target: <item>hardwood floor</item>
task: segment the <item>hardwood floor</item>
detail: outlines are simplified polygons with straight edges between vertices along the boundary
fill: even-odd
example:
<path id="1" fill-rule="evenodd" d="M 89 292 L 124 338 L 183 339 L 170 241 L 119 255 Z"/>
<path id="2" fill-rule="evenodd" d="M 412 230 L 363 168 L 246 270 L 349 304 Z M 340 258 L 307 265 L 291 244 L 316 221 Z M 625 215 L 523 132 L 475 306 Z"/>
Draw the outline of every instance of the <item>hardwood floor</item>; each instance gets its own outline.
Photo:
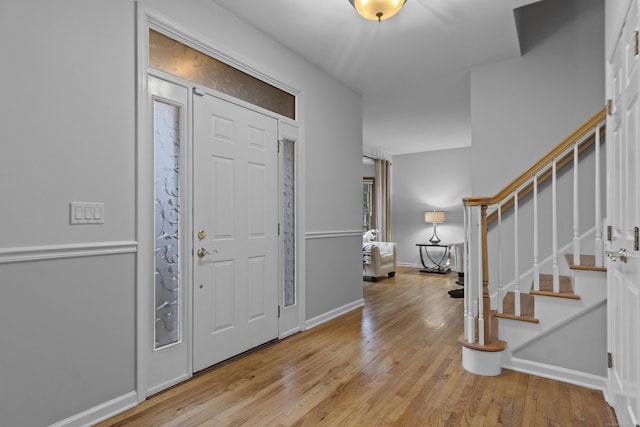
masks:
<path id="1" fill-rule="evenodd" d="M 456 274 L 440 275 L 419 273 L 417 268 L 400 268 L 397 276 L 376 283 L 363 282 L 366 306 L 319 326 L 267 346 L 199 374 L 190 380 L 152 397 L 136 407 L 98 425 L 106 426 L 467 426 L 617 426 L 615 414 L 604 400 L 601 392 L 507 370 L 497 377 L 481 377 L 466 372 L 461 365 L 461 349 L 456 340 L 462 333 L 463 299 L 450 298 L 446 291 L 459 288 Z"/>

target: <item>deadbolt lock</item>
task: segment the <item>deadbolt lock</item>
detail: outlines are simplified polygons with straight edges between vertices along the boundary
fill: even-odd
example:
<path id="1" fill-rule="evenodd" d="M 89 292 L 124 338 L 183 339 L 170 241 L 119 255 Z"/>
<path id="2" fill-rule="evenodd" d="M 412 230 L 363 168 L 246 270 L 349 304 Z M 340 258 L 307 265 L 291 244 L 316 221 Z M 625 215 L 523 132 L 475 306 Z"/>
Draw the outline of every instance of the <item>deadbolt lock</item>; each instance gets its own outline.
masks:
<path id="1" fill-rule="evenodd" d="M 206 232 L 203 230 L 199 230 L 201 231 L 198 231 L 197 235 L 200 240 L 203 240 L 206 236 Z"/>

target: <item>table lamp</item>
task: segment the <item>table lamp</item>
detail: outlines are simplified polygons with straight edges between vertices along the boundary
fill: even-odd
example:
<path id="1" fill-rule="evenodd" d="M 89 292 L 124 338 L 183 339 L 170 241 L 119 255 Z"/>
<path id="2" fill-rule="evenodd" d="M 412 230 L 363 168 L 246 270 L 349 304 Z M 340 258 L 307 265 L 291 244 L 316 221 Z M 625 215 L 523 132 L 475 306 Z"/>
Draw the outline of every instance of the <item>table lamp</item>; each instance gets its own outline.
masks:
<path id="1" fill-rule="evenodd" d="M 436 228 L 436 224 L 445 222 L 445 211 L 433 211 L 428 211 L 424 213 L 424 221 L 428 223 L 429 222 L 433 224 L 433 235 L 429 240 L 432 244 L 436 244 L 441 241 L 437 235 Z"/>

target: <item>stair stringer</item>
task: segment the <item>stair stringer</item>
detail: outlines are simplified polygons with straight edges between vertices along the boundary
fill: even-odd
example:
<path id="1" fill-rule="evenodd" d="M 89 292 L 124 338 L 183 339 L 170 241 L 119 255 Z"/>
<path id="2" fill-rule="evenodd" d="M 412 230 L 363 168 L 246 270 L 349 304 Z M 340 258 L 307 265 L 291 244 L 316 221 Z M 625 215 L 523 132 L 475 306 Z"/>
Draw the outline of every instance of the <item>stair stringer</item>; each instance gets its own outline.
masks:
<path id="1" fill-rule="evenodd" d="M 607 386 L 607 377 L 595 375 L 583 372 L 555 366 L 528 360 L 511 357 L 508 364 L 503 362 L 502 367 L 508 369 L 541 377 L 571 384 L 601 391 L 606 394 Z"/>
<path id="2" fill-rule="evenodd" d="M 502 357 L 502 367 L 513 370 L 586 387 L 605 391 L 607 382 L 606 371 L 606 358 L 604 353 L 602 359 L 602 375 L 587 372 L 568 366 L 560 366 L 516 356 L 517 349 L 510 349 L 507 344 L 507 348 Z M 574 326 L 581 328 L 580 324 L 585 317 L 592 312 L 600 311 L 598 321 L 606 318 L 606 301 L 602 301 L 585 312 L 580 313 L 574 318 L 559 325 L 555 328 L 545 331 L 545 334 L 537 337 L 526 344 L 521 345 L 520 349 L 530 345 L 547 345 L 546 339 L 559 329 L 566 326 Z M 569 346 L 562 346 L 562 351 L 564 356 L 573 360 L 579 361 L 584 354 L 582 350 L 573 348 Z M 553 351 L 552 345 L 548 350 L 543 349 L 542 351 Z M 555 350 L 559 347 L 556 343 Z M 571 325 L 571 323 L 577 323 L 577 325 Z"/>
<path id="3" fill-rule="evenodd" d="M 542 345 L 546 345 L 545 339 L 558 330 L 568 325 L 580 327 L 581 322 L 587 322 L 587 313 L 606 305 L 606 273 L 597 271 L 572 270 L 571 274 L 575 293 L 580 296 L 581 300 L 575 300 L 563 298 L 535 295 L 535 316 L 540 323 L 533 323 L 509 319 L 499 318 L 499 339 L 507 342 L 507 348 L 502 354 L 501 367 L 597 389 L 604 389 L 606 378 L 601 376 L 564 367 L 551 365 L 514 356 L 518 351 L 537 341 Z M 606 308 L 602 320 L 602 325 L 606 325 Z M 571 356 L 578 360 L 582 355 L 579 353 Z M 563 352 L 572 352 L 571 348 L 563 348 Z M 547 351 L 556 351 L 552 347 Z"/>

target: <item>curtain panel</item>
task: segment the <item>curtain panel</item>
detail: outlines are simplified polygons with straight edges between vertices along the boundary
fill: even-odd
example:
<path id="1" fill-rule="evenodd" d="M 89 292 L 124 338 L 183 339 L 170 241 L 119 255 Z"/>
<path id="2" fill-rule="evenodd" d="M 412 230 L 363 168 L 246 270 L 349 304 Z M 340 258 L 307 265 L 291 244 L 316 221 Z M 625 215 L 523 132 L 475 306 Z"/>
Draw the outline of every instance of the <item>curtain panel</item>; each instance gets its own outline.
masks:
<path id="1" fill-rule="evenodd" d="M 378 241 L 392 241 L 391 218 L 391 162 L 387 160 L 377 159 L 375 162 L 375 202 L 376 222 L 375 226 L 379 231 Z"/>

